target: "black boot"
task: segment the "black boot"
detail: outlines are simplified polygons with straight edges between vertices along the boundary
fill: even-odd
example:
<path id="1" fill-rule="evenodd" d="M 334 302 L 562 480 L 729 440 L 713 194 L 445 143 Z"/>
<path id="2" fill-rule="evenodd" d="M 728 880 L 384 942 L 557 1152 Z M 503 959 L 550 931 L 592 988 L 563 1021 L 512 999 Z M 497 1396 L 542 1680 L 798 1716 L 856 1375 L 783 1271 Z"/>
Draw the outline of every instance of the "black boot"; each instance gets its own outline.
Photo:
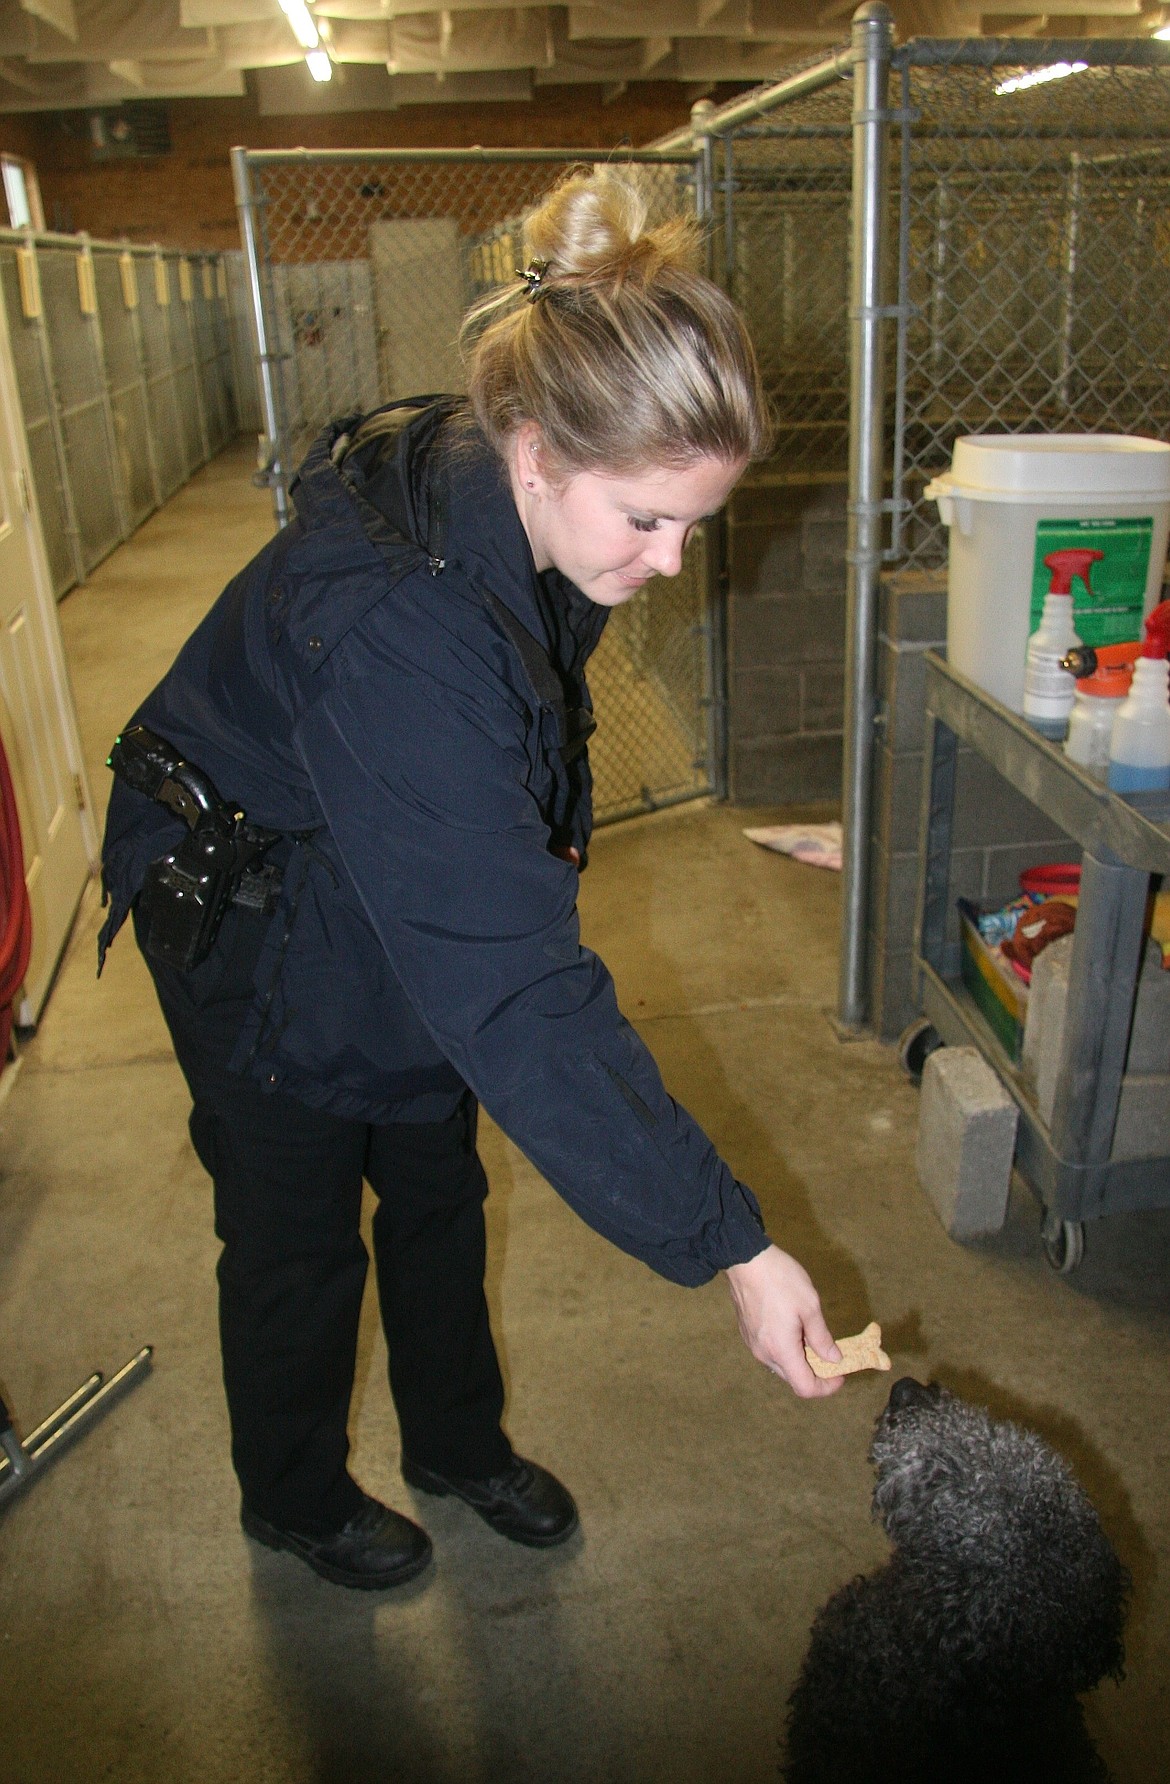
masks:
<path id="1" fill-rule="evenodd" d="M 566 1540 L 578 1527 L 578 1513 L 571 1495 L 552 1474 L 535 1463 L 514 1455 L 502 1474 L 481 1481 L 442 1474 L 402 1457 L 403 1480 L 418 1490 L 440 1496 L 452 1494 L 463 1500 L 499 1534 L 528 1546 L 552 1547 Z"/>
<path id="2" fill-rule="evenodd" d="M 400 1514 L 365 1494 L 363 1505 L 338 1533 L 319 1538 L 277 1528 L 243 1505 L 240 1522 L 246 1535 L 270 1548 L 290 1551 L 326 1580 L 345 1586 L 369 1591 L 401 1584 L 421 1572 L 432 1556 L 432 1545 L 424 1530 Z"/>

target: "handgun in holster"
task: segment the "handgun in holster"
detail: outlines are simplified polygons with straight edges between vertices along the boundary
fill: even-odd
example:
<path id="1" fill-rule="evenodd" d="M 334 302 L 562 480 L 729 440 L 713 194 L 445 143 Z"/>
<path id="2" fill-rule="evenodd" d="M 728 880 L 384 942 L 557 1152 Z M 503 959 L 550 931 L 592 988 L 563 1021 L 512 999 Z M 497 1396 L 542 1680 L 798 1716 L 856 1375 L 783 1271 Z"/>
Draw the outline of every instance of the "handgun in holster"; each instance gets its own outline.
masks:
<path id="1" fill-rule="evenodd" d="M 244 811 L 222 799 L 206 774 L 184 759 L 169 742 L 137 723 L 116 737 L 107 765 L 132 788 L 167 807 L 187 824 L 188 832 L 177 847 L 149 865 L 137 903 L 146 921 L 143 946 L 152 959 L 188 971 L 208 956 L 227 908 L 233 903 L 263 910 L 281 885 L 278 869 L 264 865 L 263 856 L 282 833 L 248 824 Z"/>

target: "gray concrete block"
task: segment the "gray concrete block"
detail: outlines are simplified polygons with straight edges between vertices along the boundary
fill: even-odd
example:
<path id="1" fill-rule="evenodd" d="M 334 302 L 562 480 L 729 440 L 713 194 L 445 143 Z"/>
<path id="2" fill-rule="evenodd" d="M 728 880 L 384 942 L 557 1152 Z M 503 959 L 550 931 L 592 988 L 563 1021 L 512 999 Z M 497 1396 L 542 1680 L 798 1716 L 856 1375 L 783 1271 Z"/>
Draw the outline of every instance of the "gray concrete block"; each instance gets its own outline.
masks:
<path id="1" fill-rule="evenodd" d="M 1034 1084 L 1038 1110 L 1045 1124 L 1051 1123 L 1058 1077 L 1074 939 L 1070 934 L 1050 944 L 1033 963 L 1021 1057 L 1022 1069 Z"/>
<path id="2" fill-rule="evenodd" d="M 785 668 L 742 668 L 734 672 L 731 680 L 729 710 L 732 736 L 738 741 L 749 741 L 797 733 L 801 728 L 801 673 L 797 667 Z"/>
<path id="3" fill-rule="evenodd" d="M 1132 1075 L 1128 1071 L 1123 1081 L 1111 1157 L 1117 1160 L 1154 1158 L 1167 1160 L 1167 1171 L 1170 1175 L 1170 1074 Z"/>
<path id="4" fill-rule="evenodd" d="M 766 525 L 733 524 L 728 530 L 728 562 L 730 592 L 733 600 L 794 593 L 800 590 L 803 567 L 800 527 L 796 523 Z"/>
<path id="5" fill-rule="evenodd" d="M 1160 948 L 1148 940 L 1139 981 L 1113 1153 L 1114 1157 L 1170 1156 L 1170 975 L 1162 971 Z M 1038 956 L 1033 966 L 1021 1063 L 1035 1085 L 1037 1106 L 1044 1123 L 1051 1123 L 1064 1032 L 1074 939 L 1070 934 L 1053 943 Z"/>
<path id="6" fill-rule="evenodd" d="M 878 956 L 871 998 L 870 1021 L 879 1039 L 896 1040 L 921 1011 L 918 975 L 913 954 L 906 952 L 886 952 Z"/>
<path id="7" fill-rule="evenodd" d="M 841 731 L 844 720 L 844 664 L 806 666 L 801 673 L 801 729 L 806 732 Z"/>
<path id="8" fill-rule="evenodd" d="M 879 634 L 893 642 L 915 642 L 939 649 L 946 643 L 946 594 L 945 586 L 938 592 L 907 592 L 883 599 L 879 621 Z"/>
<path id="9" fill-rule="evenodd" d="M 801 735 L 762 742 L 732 744 L 730 766 L 731 798 L 746 803 L 790 804 L 839 800 L 841 792 L 842 742 L 840 735 L 827 734 L 811 737 Z"/>
<path id="10" fill-rule="evenodd" d="M 843 662 L 845 629 L 845 598 L 842 594 L 799 595 L 788 597 L 765 597 L 731 604 L 731 661 L 736 668 L 785 667 L 808 662 Z"/>
<path id="11" fill-rule="evenodd" d="M 950 1236 L 958 1240 L 999 1232 L 1006 1216 L 1019 1111 L 993 1070 L 974 1047 L 943 1047 L 929 1056 L 923 1073 L 916 1160 L 919 1180 Z"/>
<path id="12" fill-rule="evenodd" d="M 925 697 L 925 646 L 918 644 L 897 644 L 887 641 L 878 648 L 878 683 L 879 697 L 886 711 L 885 744 L 894 752 L 920 752 L 924 745 Z"/>
<path id="13" fill-rule="evenodd" d="M 1028 868 L 1046 863 L 1066 861 L 1077 862 L 1080 858 L 1080 849 L 1065 836 L 1058 842 L 1038 838 L 1004 847 L 990 847 L 983 851 L 986 865 L 981 897 L 990 908 L 1004 904 L 1020 895 L 1020 875 Z"/>
<path id="14" fill-rule="evenodd" d="M 891 854 L 916 849 L 918 845 L 924 757 L 921 753 L 897 754 L 883 746 L 875 752 L 874 773 L 874 830 Z"/>
<path id="15" fill-rule="evenodd" d="M 961 750 L 957 761 L 953 841 L 955 847 L 964 847 L 1067 840 L 1054 822 L 1013 787 L 981 756 L 971 750 Z"/>
<path id="16" fill-rule="evenodd" d="M 1160 945 L 1148 938 L 1140 977 L 1127 1059 L 1127 1072 L 1138 1074 L 1170 1074 L 1170 972 L 1162 969 Z"/>
<path id="17" fill-rule="evenodd" d="M 803 524 L 802 553 L 803 557 L 802 574 L 803 587 L 810 592 L 843 588 L 846 574 L 846 530 L 843 519 L 809 518 Z"/>

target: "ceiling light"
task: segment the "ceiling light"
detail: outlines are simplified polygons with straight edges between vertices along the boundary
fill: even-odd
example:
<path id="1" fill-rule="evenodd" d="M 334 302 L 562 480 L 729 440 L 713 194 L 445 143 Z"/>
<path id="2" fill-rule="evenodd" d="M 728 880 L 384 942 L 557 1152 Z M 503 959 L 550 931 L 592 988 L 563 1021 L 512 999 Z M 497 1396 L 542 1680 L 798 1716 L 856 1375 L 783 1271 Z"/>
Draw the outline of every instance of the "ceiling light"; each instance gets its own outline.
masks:
<path id="1" fill-rule="evenodd" d="M 318 31 L 304 0 L 279 0 L 281 8 L 285 14 L 301 47 L 307 50 L 314 50 L 318 47 L 320 40 Z"/>
<path id="2" fill-rule="evenodd" d="M 322 83 L 332 79 L 332 64 L 328 54 L 323 48 L 310 50 L 305 58 L 306 64 L 314 81 Z"/>
<path id="3" fill-rule="evenodd" d="M 1060 62 L 1044 67 L 1026 72 L 1000 83 L 994 90 L 996 95 L 1006 95 L 1054 80 L 1063 78 L 1085 70 L 1088 65 L 1084 61 L 1071 62 Z"/>
<path id="4" fill-rule="evenodd" d="M 1151 34 L 1155 40 L 1166 41 L 1170 41 L 1170 25 L 1164 25 Z"/>

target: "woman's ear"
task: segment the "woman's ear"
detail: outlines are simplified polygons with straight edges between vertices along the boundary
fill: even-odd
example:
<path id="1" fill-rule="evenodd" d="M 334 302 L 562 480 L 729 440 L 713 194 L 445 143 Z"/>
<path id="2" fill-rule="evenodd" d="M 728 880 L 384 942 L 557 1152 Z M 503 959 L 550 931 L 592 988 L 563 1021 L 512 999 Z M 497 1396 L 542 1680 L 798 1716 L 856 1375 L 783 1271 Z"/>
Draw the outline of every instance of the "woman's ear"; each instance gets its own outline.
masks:
<path id="1" fill-rule="evenodd" d="M 512 470 L 519 484 L 530 493 L 539 494 L 544 490 L 548 481 L 542 459 L 542 434 L 535 422 L 525 421 L 517 430 L 512 443 Z"/>

